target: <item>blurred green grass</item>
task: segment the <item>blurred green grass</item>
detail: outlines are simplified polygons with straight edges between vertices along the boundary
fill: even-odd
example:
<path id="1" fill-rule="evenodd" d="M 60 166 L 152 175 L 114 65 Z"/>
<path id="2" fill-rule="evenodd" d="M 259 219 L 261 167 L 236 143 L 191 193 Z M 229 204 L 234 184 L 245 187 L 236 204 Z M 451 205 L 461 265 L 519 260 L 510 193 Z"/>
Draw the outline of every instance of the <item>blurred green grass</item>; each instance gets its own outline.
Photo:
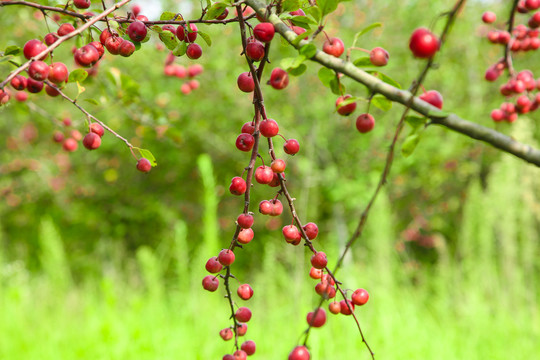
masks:
<path id="1" fill-rule="evenodd" d="M 537 181 L 531 168 L 508 158 L 497 164 L 487 190 L 473 183 L 468 191 L 460 237 L 463 245 L 453 257 L 439 241 L 434 246 L 441 259 L 431 267 L 420 267 L 403 260 L 407 254 L 390 247 L 396 236 L 390 225 L 392 221 L 391 204 L 385 194 L 376 205 L 364 238 L 365 256 L 355 253 L 338 275 L 347 286 L 366 287 L 370 293 L 370 302 L 356 311 L 368 341 L 379 359 L 517 359 L 534 358 L 540 351 L 540 321 L 538 299 L 538 262 L 532 254 L 538 253 L 537 232 L 530 204 L 519 202 Z M 132 262 L 124 268 L 104 267 L 102 277 L 75 280 L 67 263 L 63 242 L 52 219 L 44 216 L 40 226 L 41 262 L 44 272 L 40 277 L 29 273 L 22 262 L 2 262 L 0 295 L 0 359 L 212 359 L 233 351 L 231 342 L 222 342 L 218 330 L 228 326 L 228 307 L 222 287 L 215 293 L 205 292 L 200 284 L 206 252 L 190 259 L 187 249 L 187 225 L 179 220 L 175 225 L 170 239 L 164 239 L 158 248 L 140 247 Z M 252 283 L 256 295 L 247 304 L 255 313 L 245 338 L 257 342 L 257 359 L 282 359 L 297 342 L 306 326 L 305 315 L 318 301 L 313 289 L 315 282 L 305 275 L 310 270 L 303 248 L 284 246 L 278 237 L 264 235 L 254 240 L 264 242 L 265 254 L 259 269 L 245 274 L 243 279 Z M 329 315 L 328 322 L 322 329 L 314 329 L 309 342 L 314 359 L 370 358 L 350 317 Z M 518 177 L 523 185 L 509 192 L 506 184 Z M 164 245 L 171 260 L 164 262 L 159 247 Z M 175 269 L 165 277 L 165 264 Z M 250 257 L 249 247 L 239 253 Z"/>

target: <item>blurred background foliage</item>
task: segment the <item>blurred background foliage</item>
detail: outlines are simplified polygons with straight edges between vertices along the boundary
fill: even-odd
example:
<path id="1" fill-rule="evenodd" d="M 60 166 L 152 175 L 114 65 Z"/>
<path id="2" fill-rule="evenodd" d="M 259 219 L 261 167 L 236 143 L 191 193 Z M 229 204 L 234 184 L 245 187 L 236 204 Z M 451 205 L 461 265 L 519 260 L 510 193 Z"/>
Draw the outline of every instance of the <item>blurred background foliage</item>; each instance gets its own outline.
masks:
<path id="1" fill-rule="evenodd" d="M 199 76 L 200 88 L 185 96 L 179 89 L 185 80 L 163 75 L 166 52 L 154 38 L 128 59 L 105 54 L 96 76 L 86 79 L 79 103 L 135 145 L 153 151 L 159 165 L 148 174 L 140 174 L 126 145 L 107 133 L 99 150 L 89 152 L 80 145 L 75 153 L 67 153 L 51 139 L 54 131 L 86 133 L 84 116 L 63 99 L 31 94 L 27 103 L 11 102 L 0 110 L 0 303 L 0 359 L 203 359 L 218 358 L 233 348 L 218 337 L 219 330 L 229 325 L 226 301 L 217 294 L 204 293 L 200 285 L 206 259 L 228 245 L 244 201 L 228 193 L 230 178 L 241 174 L 249 159 L 233 145 L 243 123 L 253 118 L 251 98 L 236 88 L 236 76 L 247 69 L 241 50 L 237 25 L 198 26 L 212 37 L 212 47 L 202 43 L 204 73 Z M 388 183 L 368 221 L 368 228 L 338 275 L 349 288 L 366 287 L 372 300 L 357 312 L 366 335 L 379 359 L 521 359 L 540 352 L 539 282 L 540 270 L 538 239 L 540 214 L 537 169 L 490 147 L 434 125 L 426 129 L 414 154 L 406 158 L 398 154 Z M 278 121 L 282 135 L 300 140 L 301 152 L 292 158 L 281 151 L 282 139 L 274 140 L 281 156 L 286 157 L 288 185 L 302 220 L 317 222 L 320 232 L 316 245 L 334 263 L 355 225 L 380 176 L 393 132 L 403 107 L 396 105 L 386 113 L 372 107 L 377 127 L 367 135 L 354 130 L 354 116 L 343 118 L 334 111 L 335 96 L 317 79 L 319 65 L 309 62 L 307 72 L 281 91 L 263 87 L 268 115 Z M 304 314 L 317 303 L 309 270 L 309 256 L 303 247 L 292 247 L 283 241 L 280 228 L 291 221 L 287 214 L 275 219 L 256 215 L 255 240 L 238 253 L 233 271 L 242 282 L 251 282 L 256 295 L 249 305 L 255 314 L 247 338 L 257 341 L 259 359 L 283 359 L 305 328 Z M 501 26 L 509 8 L 504 2 L 469 1 L 437 60 L 439 68 L 430 72 L 424 87 L 442 92 L 445 109 L 484 126 L 495 127 L 488 113 L 502 102 L 497 85 L 483 81 L 484 70 L 502 56 L 502 49 L 482 38 L 490 29 L 479 20 L 486 9 L 497 12 Z M 390 63 L 382 71 L 407 88 L 424 64 L 410 56 L 407 37 L 417 26 L 443 26 L 436 18 L 452 4 L 419 0 L 402 2 L 357 1 L 342 3 L 327 22 L 326 31 L 351 45 L 354 34 L 374 21 L 385 25 L 362 37 L 358 44 L 367 50 L 380 45 L 390 52 Z M 350 319 L 338 315 L 313 334 L 310 344 L 315 359 L 369 358 Z M 0 50 L 49 33 L 40 13 L 17 6 L 0 7 L 2 31 Z M 538 147 L 537 113 L 497 127 L 500 131 Z M 164 3 L 140 2 L 143 15 L 147 8 L 200 13 L 199 4 Z M 274 40 L 265 76 L 282 59 L 296 54 L 278 39 Z M 516 55 L 515 67 L 537 71 L 536 53 Z M 75 39 L 57 49 L 54 57 L 74 69 L 71 52 Z M 253 188 L 253 212 L 259 201 L 274 197 L 274 189 L 258 185 Z M 365 88 L 345 79 L 346 92 L 364 97 Z M 14 67 L 6 62 L 0 63 L 0 78 L 5 78 Z M 185 66 L 196 63 L 182 56 L 175 61 Z M 76 85 L 67 85 L 67 93 L 76 96 Z M 73 121 L 68 128 L 61 121 L 67 117 Z M 365 110 L 366 103 L 360 103 L 356 115 Z"/>

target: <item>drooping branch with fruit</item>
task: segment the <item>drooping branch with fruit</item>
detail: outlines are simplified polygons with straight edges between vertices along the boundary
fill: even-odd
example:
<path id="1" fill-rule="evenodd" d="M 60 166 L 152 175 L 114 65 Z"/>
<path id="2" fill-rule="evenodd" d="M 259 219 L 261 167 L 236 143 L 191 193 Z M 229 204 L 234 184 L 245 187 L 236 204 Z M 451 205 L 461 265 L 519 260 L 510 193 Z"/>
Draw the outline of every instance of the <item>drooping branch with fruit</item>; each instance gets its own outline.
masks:
<path id="1" fill-rule="evenodd" d="M 375 356 L 362 331 L 354 309 L 367 303 L 370 294 L 364 289 L 348 290 L 336 275 L 346 254 L 361 236 L 371 208 L 390 173 L 398 141 L 405 125 L 409 124 L 413 129 L 403 142 L 402 152 L 406 157 L 413 152 L 420 139 L 419 135 L 433 123 L 486 143 L 540 167 L 540 151 L 498 131 L 475 123 L 443 110 L 443 97 L 437 90 L 428 90 L 416 97 L 429 70 L 433 68 L 436 57 L 466 1 L 459 0 L 445 16 L 446 23 L 439 37 L 424 26 L 415 30 L 409 39 L 409 50 L 426 65 L 407 91 L 381 71 L 366 71 L 366 66 L 382 68 L 391 60 L 391 54 L 381 47 L 366 50 L 356 46 L 359 37 L 378 26 L 374 24 L 359 32 L 350 47 L 337 37 L 329 37 L 325 31 L 326 20 L 338 8 L 339 0 L 320 0 L 315 2 L 246 0 L 237 2 L 208 2 L 197 18 L 188 21 L 180 13 L 164 12 L 159 20 L 149 20 L 136 5 L 124 15 L 118 13 L 131 0 L 123 0 L 106 7 L 104 1 L 74 0 L 59 8 L 25 1 L 2 1 L 0 6 L 18 6 L 36 9 L 42 13 L 44 20 L 63 21 L 56 31 L 28 41 L 24 46 L 8 46 L 1 56 L 14 68 L 0 83 L 0 103 L 8 106 L 12 97 L 21 102 L 27 100 L 27 92 L 36 94 L 44 90 L 49 97 L 59 96 L 75 106 L 87 119 L 87 133 L 82 140 L 84 147 L 91 151 L 99 148 L 106 130 L 125 143 L 137 161 L 137 170 L 147 173 L 157 164 L 152 152 L 137 147 L 87 110 L 77 101 L 84 90 L 82 84 L 87 77 L 94 74 L 105 53 L 129 57 L 153 38 L 169 50 L 164 69 L 165 75 L 183 78 L 189 75 L 190 80 L 182 85 L 181 92 L 188 93 L 200 86 L 194 78 L 203 71 L 200 65 L 187 69 L 174 63 L 176 58 L 184 55 L 193 60 L 201 58 L 204 50 L 197 41 L 202 39 L 209 47 L 212 43 L 209 35 L 199 30 L 195 24 L 237 26 L 247 69 L 237 77 L 237 87 L 241 92 L 253 94 L 253 120 L 245 123 L 236 139 L 236 149 L 250 154 L 246 167 L 230 181 L 230 194 L 244 197 L 241 213 L 234 219 L 236 226 L 230 243 L 215 256 L 209 258 L 205 266 L 209 274 L 202 279 L 203 289 L 216 292 L 222 282 L 230 312 L 231 326 L 218 332 L 225 342 L 234 338 L 234 354 L 224 355 L 223 360 L 245 359 L 255 353 L 255 342 L 250 340 L 240 343 L 239 338 L 246 334 L 252 311 L 234 298 L 247 301 L 255 294 L 252 286 L 237 279 L 233 272 L 235 259 L 256 236 L 252 228 L 255 221 L 251 191 L 253 186 L 270 185 L 269 199 L 260 201 L 258 209 L 262 215 L 282 216 L 285 201 L 290 211 L 291 223 L 281 229 L 286 242 L 295 246 L 303 243 L 312 256 L 309 277 L 318 280 L 315 290 L 322 299 L 308 315 L 302 343 L 292 347 L 289 360 L 310 360 L 308 339 L 312 329 L 321 327 L 328 321 L 323 303 L 339 294 L 341 298 L 329 303 L 328 310 L 334 314 L 352 315 L 371 358 Z M 322 65 L 318 78 L 338 97 L 334 106 L 338 115 L 349 116 L 355 112 L 359 98 L 344 92 L 344 79 L 362 84 L 369 90 L 368 111 L 357 116 L 355 126 L 360 134 L 370 133 L 377 121 L 369 111 L 371 104 L 384 110 L 390 102 L 404 105 L 403 113 L 397 124 L 379 181 L 361 215 L 356 228 L 331 270 L 325 253 L 316 249 L 318 226 L 312 222 L 305 223 L 295 207 L 295 199 L 286 185 L 295 180 L 285 176 L 287 160 L 279 156 L 274 139 L 284 138 L 283 152 L 291 157 L 300 152 L 301 141 L 287 138 L 279 132 L 279 123 L 267 115 L 262 84 L 267 82 L 274 89 L 281 90 L 289 85 L 289 75 L 300 76 L 306 69 L 305 61 L 313 61 Z M 512 61 L 512 53 L 539 49 L 540 11 L 530 15 L 526 24 L 517 24 L 517 12 L 527 14 L 540 8 L 540 0 L 514 0 L 505 30 L 493 30 L 486 35 L 491 43 L 503 45 L 502 58 L 486 70 L 485 80 L 494 81 L 507 71 L 509 80 L 499 89 L 506 101 L 490 115 L 495 122 L 515 122 L 518 116 L 536 110 L 540 105 L 540 83 L 529 70 L 516 71 Z M 282 61 L 281 67 L 274 67 L 267 77 L 264 72 L 269 66 L 271 45 L 278 34 L 299 52 L 297 57 Z M 54 50 L 74 37 L 85 38 L 85 44 L 73 50 L 73 59 L 78 68 L 70 72 L 65 62 L 53 61 Z M 55 133 L 54 140 L 70 153 L 77 149 L 78 139 Z M 496 14 L 487 11 L 481 18 L 487 25 L 496 23 Z M 366 52 L 369 56 L 352 60 L 353 51 Z M 76 84 L 77 96 L 69 96 L 65 89 Z M 100 13 L 82 12 L 93 7 Z M 23 64 L 18 61 L 18 54 L 27 59 Z M 316 43 L 321 40 L 323 44 L 320 51 Z M 232 284 L 234 280 L 240 281 L 238 288 Z M 267 139 L 267 149 L 260 140 Z M 418 115 L 408 115 L 412 109 Z M 229 11 L 236 14 L 229 18 Z"/>

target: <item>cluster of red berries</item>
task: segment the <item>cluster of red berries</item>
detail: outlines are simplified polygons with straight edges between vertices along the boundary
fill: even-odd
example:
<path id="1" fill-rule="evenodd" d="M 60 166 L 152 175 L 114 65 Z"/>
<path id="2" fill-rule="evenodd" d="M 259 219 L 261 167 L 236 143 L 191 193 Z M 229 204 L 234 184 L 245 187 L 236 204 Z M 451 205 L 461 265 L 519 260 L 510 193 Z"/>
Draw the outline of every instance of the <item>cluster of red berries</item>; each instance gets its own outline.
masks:
<path id="1" fill-rule="evenodd" d="M 533 74 L 529 69 L 516 72 L 508 67 L 507 59 L 503 58 L 486 69 L 485 77 L 486 81 L 494 82 L 503 74 L 505 70 L 509 70 L 509 79 L 500 86 L 500 93 L 508 100 L 501 104 L 499 108 L 491 111 L 491 119 L 496 122 L 506 121 L 511 123 L 517 120 L 519 114 L 524 114 L 536 110 L 540 104 L 540 93 L 534 91 L 540 90 L 540 79 L 535 79 Z M 540 48 L 540 11 L 536 11 L 527 20 L 528 26 L 524 24 L 517 24 L 510 32 L 503 30 L 495 30 L 488 32 L 487 37 L 491 43 L 504 45 L 513 52 L 536 50 Z M 517 9 L 519 13 L 525 14 L 540 9 L 540 0 L 523 0 L 518 3 Z M 487 24 L 492 24 L 496 22 L 497 18 L 495 13 L 488 11 L 482 14 L 482 21 Z"/>
<path id="2" fill-rule="evenodd" d="M 357 104 L 356 102 L 350 102 L 351 94 L 346 94 L 346 95 L 338 97 L 335 104 L 336 110 L 339 114 L 343 116 L 347 116 L 351 114 L 356 110 Z M 356 120 L 356 127 L 359 132 L 364 133 L 370 132 L 374 128 L 375 124 L 375 120 L 373 116 L 369 113 L 365 113 L 358 116 Z"/>
<path id="3" fill-rule="evenodd" d="M 91 123 L 89 126 L 89 132 L 83 137 L 79 131 L 74 129 L 67 132 L 63 132 L 58 130 L 53 133 L 53 141 L 57 143 L 61 143 L 64 150 L 68 152 L 73 152 L 77 150 L 78 146 L 78 142 L 82 140 L 83 146 L 90 150 L 96 150 L 101 144 L 101 139 L 104 134 L 104 129 L 99 123 Z M 66 127 L 70 127 L 72 123 L 69 118 L 65 118 L 62 122 Z"/>
<path id="4" fill-rule="evenodd" d="M 188 79 L 181 85 L 180 90 L 183 94 L 188 95 L 192 91 L 198 89 L 200 85 L 198 80 L 195 79 L 195 77 L 201 74 L 204 70 L 202 65 L 198 64 L 191 65 L 186 68 L 182 65 L 174 63 L 176 57 L 171 53 L 168 54 L 165 64 L 164 70 L 164 74 L 169 77 L 176 77 L 180 79 Z"/>

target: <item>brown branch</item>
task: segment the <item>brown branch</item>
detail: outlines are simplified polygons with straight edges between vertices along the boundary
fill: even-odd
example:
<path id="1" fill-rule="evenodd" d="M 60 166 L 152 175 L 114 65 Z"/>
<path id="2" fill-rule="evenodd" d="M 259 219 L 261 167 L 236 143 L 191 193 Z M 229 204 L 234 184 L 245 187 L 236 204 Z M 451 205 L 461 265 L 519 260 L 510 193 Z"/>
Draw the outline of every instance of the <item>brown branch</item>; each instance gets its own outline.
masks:
<path id="1" fill-rule="evenodd" d="M 134 147 L 129 141 L 117 133 L 100 120 L 91 114 L 81 106 L 78 104 L 76 99 L 72 99 L 61 90 L 54 84 L 47 80 L 43 82 L 50 86 L 55 88 L 63 98 L 70 102 L 76 107 L 90 119 L 98 123 L 105 129 L 111 133 L 116 137 L 121 140 L 127 145 L 131 151 Z"/>
<path id="2" fill-rule="evenodd" d="M 23 71 L 29 66 L 32 61 L 39 59 L 44 56 L 48 54 L 62 43 L 71 38 L 81 33 L 98 21 L 102 19 L 122 6 L 126 4 L 132 0 L 123 0 L 118 3 L 112 6 L 108 9 L 100 14 L 92 18 L 92 19 L 68 34 L 58 38 L 56 41 L 34 57 L 10 73 L 10 74 L 5 80 L 0 83 L 0 89 L 2 88 L 18 74 Z M 9 3 L 0 2 L 0 4 L 10 4 Z"/>
<path id="3" fill-rule="evenodd" d="M 515 72 L 513 66 L 511 50 L 512 41 L 511 39 L 505 47 L 504 58 L 504 62 L 509 72 L 510 76 L 514 76 Z M 508 32 L 511 36 L 512 40 L 512 32 L 514 26 L 515 16 L 516 11 L 519 1 L 520 0 L 514 0 L 511 9 L 508 22 Z"/>
<path id="4" fill-rule="evenodd" d="M 38 4 L 26 1 L 0 1 L 0 7 L 12 5 L 21 5 L 38 9 L 42 11 L 48 11 L 57 12 L 66 15 L 78 18 L 82 20 L 87 20 L 93 16 L 88 15 L 84 15 L 79 13 L 67 10 L 62 8 L 43 5 Z"/>
<path id="5" fill-rule="evenodd" d="M 402 90 L 388 84 L 358 68 L 351 63 L 334 57 L 318 50 L 310 60 L 315 61 L 328 68 L 338 71 L 364 85 L 372 91 L 380 94 L 392 101 L 406 105 L 412 98 L 411 109 L 431 119 L 431 123 L 440 125 L 467 136 L 487 143 L 503 151 L 511 154 L 530 163 L 540 167 L 540 150 L 519 142 L 495 130 L 461 118 L 455 114 L 444 112 L 414 96 L 408 91 Z M 288 42 L 292 43 L 297 35 L 274 14 L 270 14 L 267 20 L 274 24 L 276 29 Z M 261 15 L 266 8 L 259 0 L 245 0 L 254 10 Z M 294 47 L 299 48 L 308 43 L 303 40 Z"/>

